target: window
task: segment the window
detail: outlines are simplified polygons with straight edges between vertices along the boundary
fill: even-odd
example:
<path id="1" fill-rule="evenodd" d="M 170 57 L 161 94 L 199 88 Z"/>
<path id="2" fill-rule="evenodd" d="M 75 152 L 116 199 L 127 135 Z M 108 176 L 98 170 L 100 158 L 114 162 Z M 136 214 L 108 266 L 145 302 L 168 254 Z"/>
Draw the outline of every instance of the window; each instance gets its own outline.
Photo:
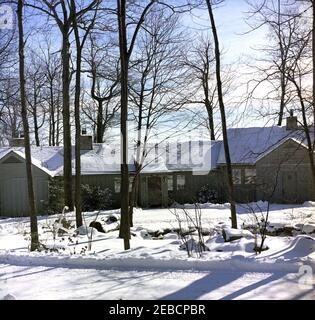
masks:
<path id="1" fill-rule="evenodd" d="M 173 191 L 173 177 L 174 176 L 170 175 L 166 177 L 168 178 L 167 179 L 168 191 Z"/>
<path id="2" fill-rule="evenodd" d="M 185 176 L 183 175 L 178 175 L 177 178 L 177 190 L 184 190 L 185 188 Z"/>
<path id="3" fill-rule="evenodd" d="M 242 170 L 240 169 L 232 169 L 233 183 L 233 184 L 238 185 L 236 184 L 241 184 L 242 182 L 241 176 L 242 172 Z"/>
<path id="4" fill-rule="evenodd" d="M 256 169 L 252 168 L 248 168 L 246 169 L 245 170 L 245 184 L 255 184 L 256 182 Z"/>
<path id="5" fill-rule="evenodd" d="M 117 177 L 118 178 L 114 178 L 114 187 L 115 193 L 120 193 L 121 183 L 121 179 Z"/>

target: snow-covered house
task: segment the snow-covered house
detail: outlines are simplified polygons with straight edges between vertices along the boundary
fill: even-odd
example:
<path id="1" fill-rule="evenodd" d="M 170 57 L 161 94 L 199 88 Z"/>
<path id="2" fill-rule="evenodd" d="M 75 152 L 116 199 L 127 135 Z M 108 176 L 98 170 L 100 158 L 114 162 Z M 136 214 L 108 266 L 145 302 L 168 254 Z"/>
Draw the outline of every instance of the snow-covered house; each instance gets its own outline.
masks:
<path id="1" fill-rule="evenodd" d="M 140 176 L 139 204 L 145 207 L 152 206 L 167 206 L 170 198 L 180 202 L 192 201 L 199 189 L 206 184 L 212 185 L 212 189 L 218 189 L 215 172 L 217 160 L 221 145 L 221 141 L 192 141 L 180 143 L 168 143 L 150 144 L 146 149 L 148 153 L 145 158 L 144 164 Z M 0 216 L 15 216 L 27 214 L 28 210 L 27 186 L 23 140 L 19 139 L 12 139 L 13 146 L 0 148 Z M 83 184 L 95 185 L 113 190 L 114 206 L 119 206 L 120 200 L 120 152 L 119 145 L 110 144 L 92 144 L 92 136 L 82 136 L 81 155 L 81 171 Z M 32 146 L 31 150 L 36 198 L 38 211 L 43 212 L 44 206 L 48 199 L 48 185 L 52 179 L 62 179 L 63 173 L 63 147 L 52 147 L 46 146 L 38 147 Z M 135 171 L 134 160 L 134 149 L 129 149 L 130 188 Z M 75 173 L 74 147 L 72 153 L 73 176 Z"/>
<path id="2" fill-rule="evenodd" d="M 292 116 L 287 119 L 287 126 L 281 127 L 275 126 L 269 127 L 229 129 L 228 134 L 231 158 L 233 166 L 233 177 L 237 202 L 245 202 L 260 200 L 295 203 L 314 199 L 315 193 L 313 187 L 307 148 L 305 142 L 305 132 L 297 127 L 297 118 Z M 226 201 L 228 197 L 224 176 L 226 166 L 223 145 L 222 141 L 187 141 L 169 143 L 149 144 L 143 168 L 140 174 L 139 195 L 138 203 L 143 207 L 160 206 L 167 206 L 170 201 L 185 202 L 190 202 L 198 200 L 197 194 L 203 186 L 207 185 L 218 201 Z M 27 214 L 28 209 L 24 150 L 22 140 L 13 140 L 13 146 L 0 149 L 0 216 L 14 216 Z M 92 136 L 83 136 L 81 149 L 82 175 L 82 183 L 110 188 L 114 195 L 114 205 L 118 207 L 120 200 L 120 151 L 118 145 L 102 144 L 92 144 Z M 52 147 L 32 147 L 32 161 L 37 205 L 39 212 L 43 212 L 44 204 L 48 198 L 48 185 L 50 180 L 63 178 L 63 147 Z M 129 153 L 129 169 L 131 173 L 131 180 L 134 173 L 134 158 L 135 150 L 131 149 Z"/>

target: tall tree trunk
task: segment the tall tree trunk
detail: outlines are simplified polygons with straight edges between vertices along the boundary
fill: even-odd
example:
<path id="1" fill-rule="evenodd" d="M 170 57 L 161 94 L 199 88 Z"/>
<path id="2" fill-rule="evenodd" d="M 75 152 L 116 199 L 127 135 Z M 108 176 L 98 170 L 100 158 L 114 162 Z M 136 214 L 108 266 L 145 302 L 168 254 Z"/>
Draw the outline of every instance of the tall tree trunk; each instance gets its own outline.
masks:
<path id="1" fill-rule="evenodd" d="M 36 211 L 36 207 L 32 173 L 31 150 L 30 145 L 29 132 L 29 128 L 27 110 L 26 100 L 25 79 L 25 69 L 24 46 L 25 46 L 24 39 L 23 16 L 23 12 L 24 0 L 19 0 L 17 10 L 18 21 L 19 41 L 19 67 L 20 89 L 21 106 L 22 112 L 22 117 L 24 132 L 25 149 L 26 167 L 27 182 L 29 203 L 30 217 L 31 239 L 31 252 L 39 248 L 38 229 Z"/>
<path id="2" fill-rule="evenodd" d="M 285 103 L 286 85 L 286 81 L 285 68 L 286 62 L 285 60 L 283 46 L 281 34 L 281 0 L 278 0 L 278 28 L 279 46 L 281 57 L 281 64 L 280 87 L 281 91 L 280 100 L 280 107 L 278 121 L 278 126 L 281 126 L 282 124 L 284 113 Z"/>
<path id="3" fill-rule="evenodd" d="M 97 100 L 98 104 L 97 123 L 96 134 L 96 142 L 99 143 L 103 143 L 103 138 L 104 134 L 103 129 L 103 103 L 102 99 L 99 99 Z"/>
<path id="4" fill-rule="evenodd" d="M 278 126 L 281 126 L 283 121 L 284 112 L 285 104 L 285 95 L 286 91 L 285 80 L 285 76 L 283 72 L 281 75 L 281 90 L 280 103 L 280 107 L 278 121 Z"/>
<path id="5" fill-rule="evenodd" d="M 50 105 L 51 111 L 50 109 L 51 115 L 51 131 L 50 142 L 52 146 L 55 146 L 55 124 L 56 126 L 55 119 L 55 113 L 54 98 L 53 87 L 53 83 L 51 80 L 50 87 Z"/>
<path id="6" fill-rule="evenodd" d="M 234 190 L 232 174 L 231 158 L 230 157 L 229 147 L 226 122 L 225 107 L 223 97 L 222 85 L 221 76 L 221 61 L 220 54 L 219 41 L 213 13 L 212 5 L 211 0 L 206 0 L 214 41 L 215 49 L 216 71 L 217 86 L 218 94 L 218 98 L 220 110 L 222 127 L 223 140 L 225 157 L 226 161 L 226 167 L 228 194 L 229 200 L 231 207 L 231 212 L 232 228 L 237 228 L 237 222 L 236 211 Z"/>
<path id="7" fill-rule="evenodd" d="M 72 166 L 71 159 L 72 161 L 71 139 L 70 116 L 70 54 L 69 31 L 69 26 L 65 25 L 62 32 L 63 36 L 62 49 L 62 74 L 63 108 L 63 133 L 64 155 L 64 167 L 63 171 L 64 175 L 64 192 L 65 206 L 68 206 L 70 210 L 73 210 L 72 170 Z"/>
<path id="8" fill-rule="evenodd" d="M 76 68 L 75 91 L 75 106 L 74 104 L 75 112 L 75 198 L 76 226 L 79 227 L 83 225 L 82 212 L 81 186 L 81 146 L 80 148 L 81 137 L 80 109 L 81 81 L 81 73 L 82 53 L 82 49 L 80 41 L 80 37 L 76 19 L 74 17 L 73 23 L 73 27 L 75 36 L 76 48 Z M 74 0 L 71 0 L 72 11 L 76 14 L 76 8 Z"/>
<path id="9" fill-rule="evenodd" d="M 33 117 L 34 123 L 34 130 L 35 140 L 36 146 L 40 146 L 39 132 L 37 116 L 37 112 L 36 109 L 34 109 Z M 37 107 L 33 107 L 35 108 Z"/>
<path id="10" fill-rule="evenodd" d="M 312 36 L 312 57 L 313 75 L 312 73 L 313 79 L 313 90 L 312 94 L 313 114 L 313 118 L 314 134 L 315 132 L 315 0 L 312 0 L 312 17 L 313 21 Z M 313 152 L 314 150 L 314 145 L 315 141 L 314 139 L 313 146 Z M 315 180 L 315 177 L 314 178 Z"/>
<path id="11" fill-rule="evenodd" d="M 120 232 L 119 236 L 124 239 L 124 249 L 126 250 L 130 249 L 130 233 L 129 210 L 129 182 L 128 159 L 128 146 L 127 127 L 128 105 L 128 52 L 127 45 L 126 22 L 126 0 L 117 0 L 118 17 L 119 35 L 120 60 L 121 66 L 120 80 L 121 86 L 121 217 Z"/>
<path id="12" fill-rule="evenodd" d="M 213 108 L 211 102 L 210 103 L 208 96 L 205 100 L 205 103 L 208 115 L 208 121 L 209 125 L 210 137 L 211 140 L 215 140 L 214 122 L 213 115 Z"/>
<path id="13" fill-rule="evenodd" d="M 61 115 L 60 104 L 59 106 L 60 100 L 60 92 L 58 92 L 58 98 L 56 108 L 57 113 L 56 128 L 56 146 L 59 146 L 60 144 L 60 135 L 61 137 L 60 130 Z"/>

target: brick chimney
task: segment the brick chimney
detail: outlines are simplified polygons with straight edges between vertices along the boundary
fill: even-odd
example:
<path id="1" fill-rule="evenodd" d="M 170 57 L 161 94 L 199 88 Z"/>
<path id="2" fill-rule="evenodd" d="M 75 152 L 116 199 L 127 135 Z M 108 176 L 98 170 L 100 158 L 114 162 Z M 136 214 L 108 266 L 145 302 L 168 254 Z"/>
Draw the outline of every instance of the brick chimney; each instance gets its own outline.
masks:
<path id="1" fill-rule="evenodd" d="M 87 132 L 86 128 L 82 128 L 80 140 L 80 149 L 83 150 L 92 150 L 93 148 L 93 139 L 92 135 L 88 135 Z"/>
<path id="2" fill-rule="evenodd" d="M 290 112 L 290 116 L 288 118 L 287 116 L 286 123 L 286 130 L 294 130 L 298 129 L 298 123 L 297 118 L 298 117 L 294 116 L 294 112 L 291 108 Z"/>

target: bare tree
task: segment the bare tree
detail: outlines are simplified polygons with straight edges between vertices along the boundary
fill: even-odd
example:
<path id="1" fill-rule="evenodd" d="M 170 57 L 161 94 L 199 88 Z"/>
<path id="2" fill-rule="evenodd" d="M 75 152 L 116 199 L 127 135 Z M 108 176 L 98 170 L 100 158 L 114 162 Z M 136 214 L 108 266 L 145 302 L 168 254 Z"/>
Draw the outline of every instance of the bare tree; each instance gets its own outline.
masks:
<path id="1" fill-rule="evenodd" d="M 161 127 L 165 118 L 182 107 L 183 99 L 182 93 L 185 87 L 185 69 L 181 68 L 180 60 L 181 56 L 181 47 L 184 41 L 182 33 L 178 25 L 178 15 L 174 15 L 172 11 L 165 8 L 157 12 L 152 11 L 148 15 L 148 20 L 145 25 L 145 31 L 140 33 L 137 42 L 137 47 L 131 60 L 130 77 L 130 107 L 134 121 L 136 125 L 136 149 L 134 162 L 135 164 L 135 173 L 132 183 L 132 188 L 130 196 L 130 222 L 132 227 L 132 220 L 133 208 L 136 204 L 139 184 L 139 175 L 144 166 L 144 162 L 151 147 L 147 147 L 154 128 Z"/>
<path id="2" fill-rule="evenodd" d="M 189 94 L 185 103 L 189 109 L 196 117 L 196 122 L 205 127 L 209 133 L 210 140 L 215 140 L 218 133 L 218 126 L 215 121 L 215 114 L 218 109 L 218 104 L 216 80 L 214 51 L 211 39 L 207 36 L 202 35 L 197 38 L 195 45 L 194 43 L 189 50 L 183 54 L 183 66 L 188 68 L 188 72 Z M 233 72 L 231 72 L 230 68 L 223 69 L 221 70 L 224 94 L 225 97 L 231 90 L 233 77 Z M 204 112 L 200 111 L 200 106 L 204 106 Z"/>
<path id="3" fill-rule="evenodd" d="M 19 0 L 17 7 L 18 26 L 19 34 L 19 67 L 20 89 L 21 109 L 23 124 L 25 144 L 26 171 L 27 176 L 27 180 L 29 203 L 30 216 L 31 234 L 31 251 L 37 250 L 39 247 L 38 230 L 37 221 L 35 200 L 32 170 L 31 150 L 30 145 L 29 130 L 27 110 L 26 92 L 25 79 L 25 63 L 24 52 L 25 44 L 24 35 L 23 16 L 24 0 Z"/>
<path id="4" fill-rule="evenodd" d="M 213 0 L 206 0 L 210 21 L 214 42 L 215 57 L 216 65 L 216 74 L 218 97 L 218 101 L 220 110 L 222 130 L 224 151 L 226 164 L 226 173 L 227 179 L 228 195 L 229 201 L 231 205 L 231 212 L 232 228 L 237 228 L 237 222 L 235 201 L 233 180 L 232 173 L 231 159 L 230 155 L 228 139 L 227 130 L 225 108 L 224 101 L 222 84 L 221 75 L 221 57 L 220 53 L 219 40 L 214 17 L 213 10 Z"/>
<path id="5" fill-rule="evenodd" d="M 43 73 L 45 77 L 44 94 L 45 104 L 47 105 L 48 119 L 48 142 L 49 146 L 59 146 L 61 133 L 61 117 L 62 107 L 61 109 L 62 101 L 62 93 L 61 60 L 59 54 L 52 51 L 51 41 L 47 41 L 44 48 L 41 48 L 41 53 L 40 57 L 42 62 Z"/>
<path id="6" fill-rule="evenodd" d="M 6 144 L 11 137 L 17 135 L 21 125 L 20 106 L 18 95 L 19 89 L 19 80 L 16 75 L 18 72 L 17 68 L 18 62 L 18 43 L 16 35 L 15 24 L 14 24 L 12 29 L 0 29 L 0 106 L 0 144 Z"/>
<path id="7" fill-rule="evenodd" d="M 75 37 L 76 49 L 76 67 L 75 90 L 75 100 L 74 104 L 75 112 L 75 182 L 75 190 L 76 224 L 78 228 L 83 225 L 82 215 L 81 186 L 81 138 L 80 140 L 81 132 L 81 121 L 80 117 L 81 111 L 80 105 L 81 99 L 81 78 L 82 56 L 82 51 L 88 36 L 95 22 L 98 6 L 100 4 L 100 0 L 95 0 L 88 4 L 89 10 L 93 10 L 94 12 L 88 21 L 84 19 L 86 15 L 81 15 L 79 21 L 77 14 L 77 8 L 75 0 L 71 0 L 71 14 L 73 17 L 73 28 Z M 86 11 L 85 14 L 89 13 L 89 11 Z M 83 30 L 80 33 L 80 29 Z"/>
<path id="8" fill-rule="evenodd" d="M 152 7 L 156 4 L 160 4 L 167 7 L 175 12 L 179 7 L 181 11 L 191 9 L 191 2 L 174 5 L 172 0 L 170 3 L 161 2 L 157 0 L 151 0 L 144 3 L 134 3 L 134 7 L 132 7 L 132 2 L 128 9 L 131 10 L 127 12 L 127 0 L 117 0 L 117 11 L 119 38 L 120 60 L 120 76 L 121 98 L 121 214 L 120 237 L 124 239 L 125 250 L 130 248 L 130 241 L 129 200 L 129 181 L 128 158 L 127 150 L 128 150 L 127 124 L 128 110 L 128 82 L 129 78 L 128 73 L 130 58 L 134 48 L 137 38 L 139 32 L 143 26 L 147 15 Z M 128 36 L 130 36 L 130 41 L 128 44 Z M 130 12 L 133 8 L 135 12 Z M 129 22 L 127 22 L 127 17 L 129 18 Z"/>
<path id="9" fill-rule="evenodd" d="M 255 59 L 255 67 L 252 66 L 257 72 L 259 78 L 251 79 L 249 85 L 253 83 L 253 88 L 250 89 L 250 96 L 254 96 L 256 90 L 264 84 L 268 99 L 280 103 L 276 112 L 277 116 L 277 123 L 280 127 L 283 122 L 284 113 L 291 100 L 290 91 L 290 85 L 286 76 L 289 60 L 289 55 L 294 43 L 290 36 L 296 27 L 296 20 L 291 18 L 298 14 L 292 5 L 292 1 L 288 0 L 282 1 L 276 0 L 248 2 L 250 7 L 248 22 L 252 32 L 262 27 L 267 28 L 267 36 L 268 42 L 257 50 L 264 56 Z"/>
<path id="10" fill-rule="evenodd" d="M 91 2 L 85 6 L 82 2 L 80 8 L 73 14 L 70 3 L 66 0 L 62 0 L 57 2 L 53 0 L 44 0 L 42 1 L 30 0 L 26 3 L 29 7 L 34 8 L 45 14 L 56 22 L 62 38 L 61 54 L 62 64 L 62 103 L 63 125 L 64 164 L 64 170 L 63 174 L 64 178 L 64 194 L 65 204 L 71 211 L 73 208 L 72 179 L 72 161 L 71 138 L 70 115 L 70 85 L 71 81 L 70 62 L 70 35 L 72 31 L 73 22 L 74 20 L 79 21 L 85 13 L 90 11 L 94 6 L 97 0 Z"/>
<path id="11" fill-rule="evenodd" d="M 1 80 L 0 105 L 0 110 L 1 136 L 2 144 L 6 144 L 12 137 L 17 137 L 22 128 L 21 111 L 20 101 L 18 97 L 19 91 L 19 80 L 12 76 L 9 72 L 6 76 L 8 78 Z"/>
<path id="12" fill-rule="evenodd" d="M 92 122 L 95 129 L 95 142 L 100 143 L 104 142 L 104 136 L 107 129 L 111 126 L 114 119 L 119 110 L 120 106 L 116 98 L 119 94 L 119 64 L 117 55 L 111 53 L 111 45 L 100 45 L 96 35 L 90 35 L 90 47 L 89 56 L 87 62 L 89 68 L 88 72 L 91 79 L 91 85 L 90 96 L 95 102 L 96 106 L 93 104 L 89 107 L 82 110 L 91 122 Z"/>
<path id="13" fill-rule="evenodd" d="M 124 239 L 124 247 L 127 251 L 130 247 L 130 232 L 129 209 L 129 180 L 128 157 L 128 142 L 127 129 L 128 107 L 128 76 L 129 62 L 135 43 L 137 36 L 147 14 L 152 6 L 154 5 L 155 1 L 151 0 L 141 10 L 140 16 L 135 23 L 135 28 L 132 34 L 130 43 L 128 46 L 127 33 L 127 26 L 126 22 L 127 12 L 126 0 L 117 0 L 117 12 L 119 36 L 120 60 L 120 76 L 121 98 L 121 214 L 120 237 Z"/>
<path id="14" fill-rule="evenodd" d="M 45 122 L 46 110 L 44 104 L 44 88 L 46 80 L 44 75 L 42 62 L 41 62 L 39 57 L 37 57 L 35 52 L 32 52 L 26 73 L 27 79 L 27 92 L 28 112 L 32 115 L 33 121 L 33 127 L 35 139 L 36 146 L 40 146 L 40 140 L 39 131 L 43 126 Z"/>

